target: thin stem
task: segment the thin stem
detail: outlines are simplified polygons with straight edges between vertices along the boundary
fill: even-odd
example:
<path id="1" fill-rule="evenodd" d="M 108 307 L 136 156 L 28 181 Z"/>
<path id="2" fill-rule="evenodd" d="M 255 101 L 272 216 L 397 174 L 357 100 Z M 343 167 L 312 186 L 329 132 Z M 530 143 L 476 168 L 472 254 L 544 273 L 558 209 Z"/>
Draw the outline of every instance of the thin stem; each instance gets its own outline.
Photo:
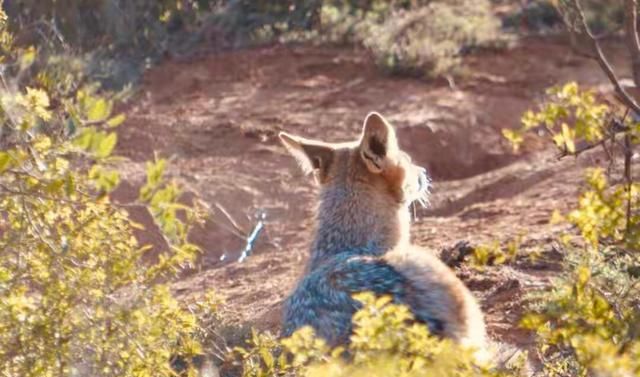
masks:
<path id="1" fill-rule="evenodd" d="M 635 86 L 640 88 L 640 39 L 637 28 L 638 18 L 638 7 L 637 0 L 625 0 L 625 17 L 624 24 L 626 41 L 629 52 L 631 56 L 632 70 Z"/>
<path id="2" fill-rule="evenodd" d="M 607 76 L 609 80 L 613 85 L 617 94 L 625 105 L 633 110 L 636 114 L 640 114 L 640 106 L 633 97 L 631 97 L 621 84 L 610 63 L 603 52 L 598 39 L 594 35 L 590 27 L 589 27 L 587 19 L 581 4 L 580 0 L 574 0 L 574 4 L 582 25 L 583 29 L 591 42 L 593 50 L 595 51 L 597 60 L 601 68 Z"/>
<path id="3" fill-rule="evenodd" d="M 624 175 L 626 184 L 627 196 L 626 221 L 626 227 L 625 232 L 629 235 L 631 224 L 631 219 L 632 183 L 631 166 L 632 152 L 631 137 L 629 133 L 626 133 L 624 139 Z"/>

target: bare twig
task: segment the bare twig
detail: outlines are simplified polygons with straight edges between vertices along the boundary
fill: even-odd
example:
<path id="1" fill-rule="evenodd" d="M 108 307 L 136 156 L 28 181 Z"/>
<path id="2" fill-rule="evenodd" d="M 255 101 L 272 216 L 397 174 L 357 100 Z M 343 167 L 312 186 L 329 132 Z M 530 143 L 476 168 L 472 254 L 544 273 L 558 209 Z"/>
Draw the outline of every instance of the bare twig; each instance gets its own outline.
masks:
<path id="1" fill-rule="evenodd" d="M 593 33 L 589 25 L 580 0 L 574 0 L 575 8 L 579 16 L 582 27 L 589 39 L 592 45 L 592 49 L 595 51 L 598 63 L 614 87 L 615 91 L 619 98 L 625 105 L 633 110 L 636 114 L 640 114 L 640 105 L 635 100 L 624 88 L 621 84 L 611 65 L 605 55 L 601 47 L 598 38 Z"/>
<path id="2" fill-rule="evenodd" d="M 23 197 L 21 204 L 27 221 L 34 231 L 35 236 L 56 255 L 59 251 L 57 249 L 52 243 L 47 240 L 40 228 L 33 220 L 30 215 L 30 210 L 27 206 L 26 202 Z"/>
<path id="3" fill-rule="evenodd" d="M 637 28 L 638 18 L 638 7 L 637 0 L 625 0 L 625 19 L 624 24 L 627 47 L 630 53 L 631 57 L 632 70 L 635 86 L 640 88 L 640 39 Z"/>
<path id="4" fill-rule="evenodd" d="M 606 141 L 615 141 L 615 136 L 621 133 L 625 133 L 629 130 L 628 127 L 624 126 L 624 117 L 622 121 L 614 119 L 611 123 L 611 128 L 608 135 L 602 139 L 596 142 L 591 143 L 586 141 L 581 141 L 577 143 L 575 150 L 571 152 L 565 148 L 558 154 L 557 158 L 560 159 L 567 156 L 577 156 L 582 153 L 589 150 L 593 149 L 599 146 L 603 146 L 607 155 L 611 156 L 610 152 L 606 147 Z"/>
<path id="5" fill-rule="evenodd" d="M 608 163 L 606 171 L 607 177 L 610 177 L 614 164 L 614 159 L 613 152 L 607 147 L 606 142 L 605 142 L 601 144 L 602 146 L 603 152 L 605 153 Z"/>
<path id="6" fill-rule="evenodd" d="M 577 143 L 575 150 L 572 152 L 565 148 L 561 150 L 561 152 L 557 155 L 557 159 L 561 159 L 568 156 L 572 156 L 575 157 L 582 153 L 595 148 L 599 146 L 604 146 L 608 139 L 603 139 L 595 143 L 589 143 L 585 141 L 581 141 Z"/>
<path id="7" fill-rule="evenodd" d="M 631 162 L 633 152 L 632 147 L 631 139 L 631 135 L 627 133 L 624 138 L 624 175 L 626 186 L 627 196 L 626 219 L 626 224 L 625 231 L 627 234 L 630 232 L 631 222 L 631 207 L 632 197 L 631 193 L 632 189 Z"/>
<path id="8" fill-rule="evenodd" d="M 239 225 L 226 209 L 219 203 L 215 201 L 214 205 L 225 217 L 229 223 L 233 226 L 234 230 L 240 235 L 240 237 L 244 239 L 246 234 L 249 233 L 242 229 Z"/>

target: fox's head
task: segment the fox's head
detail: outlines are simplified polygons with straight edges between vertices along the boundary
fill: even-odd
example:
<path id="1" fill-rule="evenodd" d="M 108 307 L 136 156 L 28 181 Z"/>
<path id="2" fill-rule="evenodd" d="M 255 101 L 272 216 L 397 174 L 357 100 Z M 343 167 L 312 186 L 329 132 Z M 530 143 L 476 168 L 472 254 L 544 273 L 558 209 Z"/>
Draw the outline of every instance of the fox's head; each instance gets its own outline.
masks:
<path id="1" fill-rule="evenodd" d="M 409 206 L 414 202 L 426 203 L 429 190 L 429 181 L 425 169 L 413 164 L 409 155 L 400 150 L 394 129 L 379 113 L 371 112 L 365 119 L 362 133 L 358 141 L 343 143 L 331 143 L 294 136 L 283 132 L 278 136 L 306 173 L 313 173 L 321 188 L 318 231 L 315 248 L 329 249 L 361 247 L 370 247 L 386 249 L 409 239 Z"/>

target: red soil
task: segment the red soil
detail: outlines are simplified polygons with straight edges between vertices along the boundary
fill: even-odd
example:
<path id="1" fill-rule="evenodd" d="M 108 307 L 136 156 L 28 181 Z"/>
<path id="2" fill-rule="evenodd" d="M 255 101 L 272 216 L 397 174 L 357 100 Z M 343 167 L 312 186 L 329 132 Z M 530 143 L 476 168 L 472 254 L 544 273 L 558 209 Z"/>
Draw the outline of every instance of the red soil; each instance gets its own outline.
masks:
<path id="1" fill-rule="evenodd" d="M 315 188 L 311 180 L 303 176 L 277 140 L 277 132 L 281 130 L 331 141 L 349 140 L 359 133 L 364 116 L 371 110 L 379 111 L 397 127 L 401 144 L 435 179 L 430 208 L 419 211 L 413 230 L 414 242 L 437 251 L 465 240 L 473 244 L 507 240 L 522 234 L 525 251 L 540 250 L 541 258 L 533 262 L 526 255 L 507 265 L 488 267 L 479 272 L 464 265 L 457 271 L 483 303 L 491 335 L 496 339 L 523 347 L 531 346 L 532 337 L 516 327 L 524 306 L 526 292 L 548 285 L 548 278 L 558 273 L 559 254 L 552 249 L 551 235 L 560 231 L 547 223 L 553 209 L 571 209 L 582 175 L 582 165 L 590 162 L 589 157 L 557 161 L 552 150 L 533 138 L 524 154 L 515 156 L 500 135 L 501 128 L 517 127 L 523 110 L 534 107 L 548 86 L 575 79 L 583 84 L 606 87 L 606 79 L 595 63 L 571 56 L 563 43 L 548 39 L 526 39 L 513 49 L 500 52 L 483 52 L 465 60 L 469 73 L 450 87 L 447 83 L 388 77 L 376 70 L 366 53 L 341 48 L 295 47 L 269 47 L 211 55 L 196 61 L 168 62 L 148 71 L 138 95 L 127 107 L 128 121 L 120 130 L 119 153 L 131 159 L 123 167 L 128 184 L 117 195 L 122 200 L 130 200 L 135 187 L 143 180 L 144 161 L 153 158 L 154 151 L 171 159 L 169 172 L 185 189 L 211 206 L 211 218 L 203 230 L 195 232 L 192 239 L 204 249 L 199 268 L 187 274 L 174 288 L 182 296 L 196 296 L 212 288 L 225 298 L 224 314 L 238 322 L 248 322 L 259 328 L 278 331 L 281 301 L 290 292 L 304 265 L 313 226 Z M 259 209 L 267 212 L 266 231 L 255 246 L 255 253 L 243 263 L 234 262 L 246 241 L 228 230 L 230 224 L 214 204 L 222 205 L 248 234 L 255 221 L 254 215 Z M 162 240 L 149 231 L 145 240 L 161 247 Z M 153 230 L 148 217 L 143 211 L 135 216 Z M 223 263 L 219 258 L 225 253 L 229 256 Z"/>

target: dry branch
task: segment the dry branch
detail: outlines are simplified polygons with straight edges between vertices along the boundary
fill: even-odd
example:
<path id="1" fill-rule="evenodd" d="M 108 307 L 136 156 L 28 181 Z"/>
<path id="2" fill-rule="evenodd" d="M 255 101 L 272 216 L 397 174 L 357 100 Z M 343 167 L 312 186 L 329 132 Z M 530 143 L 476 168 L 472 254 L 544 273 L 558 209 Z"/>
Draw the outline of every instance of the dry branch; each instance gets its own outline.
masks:
<path id="1" fill-rule="evenodd" d="M 625 0 L 625 19 L 624 24 L 627 46 L 631 56 L 631 61 L 633 77 L 636 87 L 640 87 L 640 40 L 637 27 L 638 23 L 638 7 L 637 0 Z"/>
<path id="2" fill-rule="evenodd" d="M 574 0 L 573 3 L 577 12 L 583 29 L 589 40 L 596 55 L 596 59 L 601 68 L 607 76 L 610 81 L 613 85 L 616 93 L 625 106 L 633 110 L 636 114 L 640 114 L 640 105 L 635 100 L 624 88 L 621 84 L 611 65 L 605 55 L 600 45 L 599 39 L 594 35 L 589 25 L 580 0 Z M 635 0 L 627 0 L 627 2 L 632 1 L 635 5 Z M 637 19 L 636 15 L 633 19 Z M 637 37 L 637 33 L 634 33 Z"/>
<path id="3" fill-rule="evenodd" d="M 620 134 L 625 134 L 630 130 L 624 124 L 627 114 L 621 120 L 617 119 L 612 120 L 608 129 L 606 137 L 596 142 L 580 141 L 576 143 L 575 150 L 572 152 L 565 148 L 557 156 L 558 160 L 568 156 L 576 157 L 582 153 L 600 146 L 605 147 L 605 153 L 609 154 L 609 152 L 606 148 L 606 142 L 615 140 L 615 137 Z"/>

